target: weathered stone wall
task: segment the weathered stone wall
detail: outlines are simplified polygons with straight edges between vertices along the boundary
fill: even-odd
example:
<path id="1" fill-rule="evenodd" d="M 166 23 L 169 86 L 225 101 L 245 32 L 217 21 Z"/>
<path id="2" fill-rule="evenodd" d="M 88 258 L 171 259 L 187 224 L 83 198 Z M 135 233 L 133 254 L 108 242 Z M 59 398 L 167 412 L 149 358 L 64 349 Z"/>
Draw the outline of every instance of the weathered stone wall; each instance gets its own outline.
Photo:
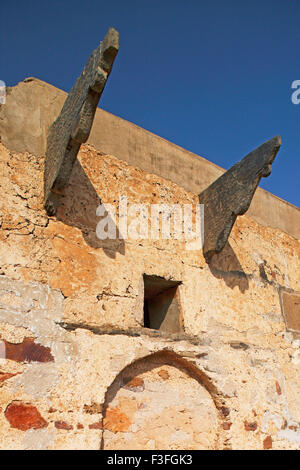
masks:
<path id="1" fill-rule="evenodd" d="M 299 374 L 300 368 L 300 343 L 294 320 L 289 326 L 289 308 L 297 308 L 295 299 L 300 291 L 300 241 L 281 230 L 261 225 L 246 215 L 238 219 L 225 250 L 206 265 L 201 251 L 189 251 L 180 240 L 99 240 L 96 236 L 96 209 L 100 202 L 116 203 L 121 193 L 134 203 L 197 203 L 197 196 L 172 182 L 133 167 L 114 157 L 105 155 L 88 145 L 82 147 L 56 218 L 48 217 L 43 208 L 43 158 L 26 152 L 18 153 L 0 144 L 0 168 L 2 195 L 0 202 L 0 449 L 12 449 L 187 448 L 279 449 L 300 448 Z M 172 335 L 143 327 L 143 274 L 159 276 L 179 282 L 178 295 L 184 332 Z M 282 292 L 293 295 L 292 301 L 283 303 Z M 162 430 L 159 434 L 155 431 L 158 420 Z"/>
<path id="2" fill-rule="evenodd" d="M 211 162 L 168 141 L 138 126 L 101 109 L 97 109 L 91 133 L 88 142 L 103 153 L 112 155 L 134 166 L 172 181 L 189 191 L 198 194 L 204 190 L 225 171 Z M 67 95 L 64 91 L 35 78 L 28 78 L 16 86 L 8 89 L 6 105 L 0 106 L 0 137 L 2 142 L 8 149 L 20 152 L 26 151 L 37 156 L 44 156 L 46 151 L 47 133 L 50 126 L 59 114 Z M 299 239 L 300 235 L 300 210 L 287 202 L 258 187 L 248 212 L 255 221 L 268 227 L 278 228 L 287 233 Z M 263 142 L 249 142 L 249 152 Z"/>

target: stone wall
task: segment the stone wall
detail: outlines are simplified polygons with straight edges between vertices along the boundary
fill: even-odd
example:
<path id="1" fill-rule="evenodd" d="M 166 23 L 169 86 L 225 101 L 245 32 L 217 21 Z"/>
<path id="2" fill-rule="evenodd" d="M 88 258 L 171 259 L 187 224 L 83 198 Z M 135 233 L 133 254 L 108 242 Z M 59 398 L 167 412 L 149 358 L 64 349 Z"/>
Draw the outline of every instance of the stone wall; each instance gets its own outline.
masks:
<path id="1" fill-rule="evenodd" d="M 262 225 L 246 215 L 238 219 L 225 249 L 207 265 L 200 250 L 187 250 L 184 242 L 179 240 L 99 240 L 96 236 L 96 210 L 100 201 L 115 204 L 123 194 L 133 203 L 197 203 L 197 196 L 171 181 L 134 167 L 115 157 L 104 154 L 90 145 L 83 146 L 56 217 L 48 217 L 43 208 L 43 156 L 9 149 L 1 143 L 0 148 L 0 169 L 2 194 L 0 205 L 0 449 L 97 449 L 101 448 L 190 449 L 295 449 L 300 447 L 299 375 L 300 361 L 300 343 L 295 318 L 300 287 L 300 241 L 282 230 Z M 144 328 L 144 274 L 178 282 L 177 290 L 183 331 L 176 333 Z M 162 433 L 155 432 L 159 421 Z"/>
<path id="2" fill-rule="evenodd" d="M 103 153 L 113 155 L 119 159 L 124 161 L 149 173 L 158 175 L 171 181 L 196 194 L 200 193 L 222 174 L 224 170 L 211 162 L 168 141 L 138 126 L 111 114 L 101 109 L 97 109 L 93 126 L 88 142 Z M 35 78 L 28 78 L 16 86 L 7 90 L 7 98 L 6 105 L 0 106 L 0 137 L 2 142 L 8 149 L 20 152 L 26 151 L 37 156 L 45 155 L 48 128 L 57 117 L 67 96 L 65 92 Z M 248 214 L 257 222 L 268 227 L 278 228 L 298 239 L 300 238 L 300 209 L 262 189 L 258 188 L 251 204 Z M 249 152 L 259 146 L 263 142 L 249 142 Z M 274 136 L 266 136 L 266 139 Z"/>

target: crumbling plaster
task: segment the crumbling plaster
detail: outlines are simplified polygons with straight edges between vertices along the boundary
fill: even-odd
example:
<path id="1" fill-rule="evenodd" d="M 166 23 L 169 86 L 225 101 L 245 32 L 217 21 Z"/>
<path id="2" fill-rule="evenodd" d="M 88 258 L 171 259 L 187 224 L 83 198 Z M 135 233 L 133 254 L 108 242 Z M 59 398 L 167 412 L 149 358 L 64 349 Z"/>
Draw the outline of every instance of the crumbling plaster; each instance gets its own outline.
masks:
<path id="1" fill-rule="evenodd" d="M 237 449 L 298 448 L 300 439 L 299 386 L 300 344 L 296 333 L 287 331 L 280 302 L 279 290 L 300 292 L 300 241 L 279 229 L 262 225 L 246 215 L 237 220 L 225 249 L 207 265 L 201 251 L 189 251 L 181 240 L 98 240 L 95 234 L 97 220 L 96 209 L 100 202 L 116 203 L 121 193 L 134 203 L 197 203 L 197 196 L 170 181 L 132 166 L 89 145 L 82 147 L 56 217 L 48 217 L 43 208 L 43 157 L 9 149 L 1 143 L 0 148 L 0 172 L 3 195 L 0 202 L 1 231 L 0 238 L 0 448 L 5 449 L 99 449 L 105 432 L 120 445 L 136 442 L 140 417 L 129 404 L 139 392 L 155 422 L 155 411 L 149 399 L 150 390 L 168 390 L 178 382 L 191 391 L 201 387 L 209 394 L 217 412 L 218 436 L 208 446 Z M 144 273 L 179 281 L 180 302 L 185 333 L 172 335 L 143 328 L 143 289 L 142 278 Z M 19 362 L 6 358 L 5 343 L 21 345 L 30 337 L 37 348 L 49 348 L 51 354 L 45 363 L 26 360 Z M 122 405 L 120 416 L 115 410 L 117 405 L 106 401 L 112 386 L 128 367 L 136 371 L 136 383 L 145 383 L 142 393 L 131 389 L 132 396 L 124 396 L 121 381 L 117 398 Z M 177 448 L 187 435 L 173 431 L 182 423 L 177 405 L 163 415 L 175 441 L 169 442 L 169 448 Z M 162 362 L 146 372 L 144 366 L 158 355 Z M 166 445 L 149 438 L 148 448 Z M 190 446 L 200 445 L 195 436 Z M 188 371 L 199 379 L 196 383 Z M 13 410 L 21 410 L 17 416 Z"/>

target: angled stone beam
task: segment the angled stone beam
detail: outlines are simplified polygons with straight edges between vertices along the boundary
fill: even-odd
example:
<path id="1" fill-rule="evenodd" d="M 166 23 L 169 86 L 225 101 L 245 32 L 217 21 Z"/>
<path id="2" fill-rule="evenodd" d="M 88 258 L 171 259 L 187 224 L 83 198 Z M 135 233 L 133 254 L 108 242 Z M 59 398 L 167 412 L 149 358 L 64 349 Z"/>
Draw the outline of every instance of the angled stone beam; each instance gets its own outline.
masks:
<path id="1" fill-rule="evenodd" d="M 271 165 L 281 145 L 281 140 L 280 136 L 275 136 L 250 153 L 227 171 L 199 195 L 199 202 L 204 205 L 204 241 L 203 250 L 205 258 L 208 263 L 214 254 L 221 252 L 227 241 L 237 216 L 244 214 L 248 209 L 261 178 L 269 176 L 271 172 Z"/>
<path id="2" fill-rule="evenodd" d="M 101 44 L 92 53 L 87 62 L 83 71 L 68 95 L 59 116 L 51 126 L 48 133 L 44 175 L 44 197 L 45 209 L 49 215 L 55 215 L 60 197 L 67 184 L 81 144 L 87 141 L 90 133 L 98 103 L 111 70 L 119 48 L 119 34 L 114 28 L 110 28 Z"/>

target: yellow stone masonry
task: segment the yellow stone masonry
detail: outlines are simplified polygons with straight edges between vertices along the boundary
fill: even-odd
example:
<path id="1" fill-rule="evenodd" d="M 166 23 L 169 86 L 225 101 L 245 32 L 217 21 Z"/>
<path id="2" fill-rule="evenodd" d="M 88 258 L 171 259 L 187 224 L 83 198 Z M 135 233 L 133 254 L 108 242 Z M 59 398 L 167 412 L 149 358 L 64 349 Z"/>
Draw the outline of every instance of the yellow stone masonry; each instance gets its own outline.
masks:
<path id="1" fill-rule="evenodd" d="M 26 152 L 18 153 L 0 144 L 0 177 L 2 192 L 0 206 L 0 449 L 300 449 L 300 382 L 300 344 L 297 331 L 290 328 L 279 293 L 297 295 L 300 291 L 300 241 L 281 230 L 261 225 L 246 215 L 237 219 L 226 248 L 207 265 L 200 250 L 189 251 L 181 240 L 99 240 L 96 235 L 96 209 L 101 202 L 116 204 L 121 193 L 132 203 L 197 204 L 197 196 L 172 182 L 134 167 L 89 145 L 83 146 L 56 217 L 48 217 L 43 208 L 43 158 Z M 181 282 L 177 289 L 184 331 L 174 334 L 144 327 L 143 274 Z"/>

